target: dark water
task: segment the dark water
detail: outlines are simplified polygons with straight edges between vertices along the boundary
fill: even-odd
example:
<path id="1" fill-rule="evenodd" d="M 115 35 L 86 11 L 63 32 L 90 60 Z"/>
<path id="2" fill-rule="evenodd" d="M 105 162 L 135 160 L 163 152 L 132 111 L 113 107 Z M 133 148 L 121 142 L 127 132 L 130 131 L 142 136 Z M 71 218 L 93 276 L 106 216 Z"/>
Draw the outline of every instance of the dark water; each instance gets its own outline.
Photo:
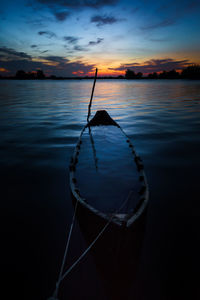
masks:
<path id="1" fill-rule="evenodd" d="M 69 188 L 68 167 L 70 157 L 82 127 L 85 123 L 92 82 L 88 81 L 0 81 L 0 124 L 1 138 L 0 143 L 1 215 L 1 268 L 5 291 L 4 299 L 46 299 L 52 294 L 58 274 L 73 212 Z M 147 224 L 138 276 L 131 288 L 128 299 L 196 299 L 200 298 L 199 277 L 199 257 L 200 199 L 199 195 L 200 141 L 200 81 L 161 81 L 120 81 L 97 81 L 92 111 L 105 108 L 130 137 L 143 160 L 150 188 L 150 199 L 147 217 Z M 68 291 L 68 299 L 110 299 L 103 287 L 94 263 L 92 255 L 88 255 L 74 270 L 63 283 Z M 84 239 L 76 223 L 69 255 L 69 264 L 86 248 Z"/>

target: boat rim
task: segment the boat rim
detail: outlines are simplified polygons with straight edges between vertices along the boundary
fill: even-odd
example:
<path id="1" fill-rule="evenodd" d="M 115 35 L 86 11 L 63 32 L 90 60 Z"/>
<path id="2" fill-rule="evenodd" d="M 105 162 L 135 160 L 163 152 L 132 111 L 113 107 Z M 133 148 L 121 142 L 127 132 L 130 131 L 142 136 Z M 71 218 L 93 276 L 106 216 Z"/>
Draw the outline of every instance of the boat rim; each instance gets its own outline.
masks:
<path id="1" fill-rule="evenodd" d="M 88 126 L 88 123 L 84 126 L 79 137 L 74 150 L 71 160 L 69 169 L 70 181 L 70 186 L 73 197 L 86 208 L 98 216 L 102 218 L 106 221 L 110 220 L 112 215 L 112 220 L 111 222 L 119 226 L 125 225 L 125 227 L 129 227 L 135 223 L 144 212 L 147 206 L 149 198 L 149 189 L 146 176 L 142 162 L 139 156 L 135 150 L 134 147 L 129 138 L 124 131 L 119 125 L 119 124 L 110 117 L 117 125 L 118 128 L 120 129 L 127 139 L 128 144 L 129 142 L 129 147 L 133 149 L 132 153 L 134 157 L 135 162 L 138 168 L 139 178 L 142 178 L 141 183 L 142 181 L 143 192 L 140 197 L 139 204 L 136 210 L 131 213 L 123 214 L 124 218 L 120 217 L 120 214 L 116 213 L 107 214 L 98 210 L 94 207 L 89 204 L 86 199 L 82 197 L 78 188 L 76 184 L 76 179 L 75 172 L 77 161 L 77 157 L 79 153 L 81 143 L 81 140 L 83 133 Z"/>

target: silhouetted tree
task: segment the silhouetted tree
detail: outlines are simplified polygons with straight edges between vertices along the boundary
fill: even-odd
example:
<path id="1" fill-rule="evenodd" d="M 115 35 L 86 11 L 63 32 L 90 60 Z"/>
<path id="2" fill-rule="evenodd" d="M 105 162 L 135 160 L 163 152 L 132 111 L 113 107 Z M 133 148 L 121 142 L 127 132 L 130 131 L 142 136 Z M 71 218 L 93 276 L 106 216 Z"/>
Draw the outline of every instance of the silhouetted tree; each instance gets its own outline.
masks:
<path id="1" fill-rule="evenodd" d="M 157 79 L 158 77 L 158 75 L 155 71 L 152 75 L 154 79 Z"/>
<path id="2" fill-rule="evenodd" d="M 138 72 L 136 75 L 137 80 L 138 79 L 141 79 L 143 75 L 143 73 L 142 72 Z"/>
<path id="3" fill-rule="evenodd" d="M 148 74 L 148 78 L 151 79 L 158 79 L 158 74 L 156 72 Z"/>
<path id="4" fill-rule="evenodd" d="M 166 78 L 167 71 L 166 73 L 165 69 L 163 72 L 159 74 L 159 78 L 164 79 Z"/>
<path id="5" fill-rule="evenodd" d="M 42 70 L 38 70 L 37 73 L 36 77 L 38 78 L 36 79 L 44 79 L 45 77 L 45 76 Z"/>
<path id="6" fill-rule="evenodd" d="M 36 78 L 36 74 L 32 72 L 29 72 L 26 74 L 28 80 L 29 79 L 35 79 Z"/>
<path id="7" fill-rule="evenodd" d="M 27 75 L 25 71 L 23 70 L 18 70 L 16 73 L 16 78 L 19 79 L 27 79 Z"/>
<path id="8" fill-rule="evenodd" d="M 165 78 L 170 79 L 175 79 L 179 78 L 179 73 L 174 70 L 172 70 L 166 73 L 166 75 L 167 77 Z"/>
<path id="9" fill-rule="evenodd" d="M 190 66 L 186 67 L 188 68 L 183 69 L 182 73 L 181 74 L 182 78 L 191 79 L 200 79 L 200 65 L 194 65 Z"/>
<path id="10" fill-rule="evenodd" d="M 51 79 L 55 79 L 58 78 L 54 75 L 51 75 L 50 78 Z"/>
<path id="11" fill-rule="evenodd" d="M 136 77 L 135 72 L 129 69 L 127 69 L 125 73 L 125 78 L 128 79 L 135 79 Z"/>

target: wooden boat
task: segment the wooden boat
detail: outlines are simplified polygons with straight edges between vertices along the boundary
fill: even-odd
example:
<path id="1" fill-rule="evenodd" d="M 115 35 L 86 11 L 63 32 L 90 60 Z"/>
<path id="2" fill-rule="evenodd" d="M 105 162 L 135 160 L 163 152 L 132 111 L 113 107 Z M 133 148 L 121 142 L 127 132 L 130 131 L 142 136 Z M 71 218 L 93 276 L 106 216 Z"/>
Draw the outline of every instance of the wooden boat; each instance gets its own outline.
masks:
<path id="1" fill-rule="evenodd" d="M 85 125 L 76 144 L 73 156 L 70 165 L 70 186 L 73 197 L 82 208 L 86 212 L 93 216 L 94 220 L 101 220 L 104 224 L 108 222 L 117 227 L 130 228 L 142 217 L 146 210 L 149 195 L 149 191 L 142 161 L 136 152 L 133 145 L 130 140 L 119 125 L 113 120 L 105 110 L 101 110 L 96 112 L 95 116 Z"/>
<path id="2" fill-rule="evenodd" d="M 61 281 L 66 277 L 91 249 L 98 270 L 109 294 L 109 299 L 128 299 L 128 291 L 131 284 L 136 275 L 144 237 L 146 218 L 146 208 L 148 203 L 149 191 L 142 161 L 135 151 L 133 145 L 120 126 L 109 115 L 105 110 L 97 111 L 94 117 L 89 122 L 90 111 L 97 74 L 97 68 L 96 70 L 90 102 L 88 108 L 87 123 L 82 130 L 71 159 L 70 168 L 70 185 L 73 201 L 75 208 L 63 258 L 62 264 L 55 290 L 50 300 L 57 300 L 58 293 Z M 70 266 L 66 272 L 63 272 L 74 222 L 76 215 L 82 233 L 88 246 L 76 261 Z M 68 291 L 63 287 L 62 293 L 68 298 Z"/>

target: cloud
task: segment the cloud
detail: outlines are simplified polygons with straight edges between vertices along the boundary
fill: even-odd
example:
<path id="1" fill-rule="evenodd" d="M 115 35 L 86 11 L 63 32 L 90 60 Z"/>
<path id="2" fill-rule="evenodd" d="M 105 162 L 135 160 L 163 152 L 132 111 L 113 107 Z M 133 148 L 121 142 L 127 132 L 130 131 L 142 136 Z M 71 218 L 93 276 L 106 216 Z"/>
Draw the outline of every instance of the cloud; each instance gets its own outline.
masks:
<path id="1" fill-rule="evenodd" d="M 73 48 L 74 51 L 87 51 L 89 50 L 84 47 L 79 45 L 75 45 Z"/>
<path id="2" fill-rule="evenodd" d="M 81 38 L 78 38 L 74 36 L 65 36 L 64 35 L 63 40 L 68 42 L 70 44 L 74 44 Z"/>
<path id="3" fill-rule="evenodd" d="M 17 57 L 19 59 L 31 59 L 31 56 L 27 54 L 24 52 L 19 52 L 11 48 L 3 47 L 0 48 L 0 53 L 2 53 L 4 58 L 8 59 L 13 57 Z"/>
<path id="4" fill-rule="evenodd" d="M 174 19 L 166 19 L 162 21 L 157 23 L 151 24 L 145 25 L 147 26 L 142 26 L 141 29 L 146 31 L 149 30 L 153 30 L 159 28 L 167 27 L 172 25 L 176 23 L 176 20 Z"/>
<path id="5" fill-rule="evenodd" d="M 194 11 L 198 11 L 200 7 L 200 1 L 198 0 L 181 0 L 183 1 L 177 0 L 169 0 L 168 2 L 166 1 L 161 4 L 155 9 L 153 18 L 155 18 L 158 16 L 163 19 L 157 22 L 153 21 L 149 22 L 148 24 L 141 27 L 140 28 L 145 31 L 149 31 L 154 30 L 158 28 L 163 28 L 171 26 L 177 23 L 181 20 L 186 16 L 193 13 Z"/>
<path id="6" fill-rule="evenodd" d="M 171 58 L 168 58 L 164 59 L 152 59 L 147 61 L 142 64 L 137 63 L 133 62 L 133 63 L 124 64 L 117 68 L 108 68 L 111 70 L 121 71 L 125 71 L 127 69 L 131 69 L 136 72 L 141 72 L 146 74 L 154 72 L 160 72 L 164 70 L 167 71 L 169 71 L 173 69 L 179 70 L 191 64 L 189 61 L 190 60 L 175 60 Z"/>
<path id="7" fill-rule="evenodd" d="M 69 46 L 67 45 L 63 46 L 68 50 L 68 53 L 73 53 L 75 51 L 88 51 L 88 46 L 94 46 L 101 43 L 104 39 L 102 38 L 97 38 L 97 40 L 95 41 L 91 41 L 86 45 L 85 46 L 77 45 L 77 43 L 80 39 L 80 38 L 73 36 L 65 36 L 64 35 L 63 40 L 68 42 Z M 70 48 L 70 45 L 74 45 L 73 48 Z"/>
<path id="8" fill-rule="evenodd" d="M 97 38 L 97 40 L 95 41 L 91 41 L 87 44 L 90 46 L 94 46 L 101 43 L 104 39 L 102 38 Z"/>
<path id="9" fill-rule="evenodd" d="M 54 62 L 58 63 L 59 64 L 64 64 L 70 61 L 68 59 L 61 56 L 40 56 L 39 58 Z"/>
<path id="10" fill-rule="evenodd" d="M 41 35 L 47 36 L 46 37 L 51 39 L 52 38 L 56 38 L 57 37 L 56 34 L 50 31 L 39 31 L 38 34 Z"/>
<path id="11" fill-rule="evenodd" d="M 42 54 L 43 53 L 47 53 L 49 50 L 43 48 L 43 46 L 47 47 L 49 45 L 38 45 L 34 44 L 29 46 L 31 47 L 29 48 L 33 49 L 33 51 L 38 53 L 38 52 Z M 42 48 L 44 49 L 41 49 Z"/>
<path id="12" fill-rule="evenodd" d="M 19 52 L 13 49 L 2 47 L 0 50 L 0 56 L 1 72 L 6 72 L 2 70 L 8 70 L 7 75 L 13 75 L 19 70 L 24 70 L 25 72 L 34 71 L 38 69 L 42 69 L 45 74 L 60 76 L 73 76 L 73 74 L 77 74 L 86 75 L 94 69 L 94 65 L 85 63 L 80 60 L 75 61 L 71 62 L 68 58 L 62 56 L 58 56 L 44 55 L 37 57 L 32 57 L 24 52 Z"/>
<path id="13" fill-rule="evenodd" d="M 54 12 L 54 14 L 57 20 L 61 22 L 65 20 L 69 17 L 70 13 L 71 12 L 65 11 L 61 12 Z"/>
<path id="14" fill-rule="evenodd" d="M 192 12 L 199 8 L 200 8 L 200 4 L 199 0 L 181 0 L 183 1 L 177 0 L 171 0 L 170 3 L 165 1 L 163 5 L 162 3 L 159 7 L 158 6 L 157 13 L 163 13 L 169 15 L 173 15 L 174 17 L 179 16 L 177 17 L 181 17 L 184 15 Z"/>
<path id="15" fill-rule="evenodd" d="M 56 6 L 67 7 L 72 9 L 83 8 L 88 8 L 86 7 L 93 8 L 99 8 L 116 4 L 119 1 L 117 0 L 38 0 L 39 3 L 44 4 L 48 6 Z"/>
<path id="16" fill-rule="evenodd" d="M 131 9 L 131 13 L 134 14 L 137 12 L 138 12 L 139 8 L 140 7 L 135 7 Z"/>
<path id="17" fill-rule="evenodd" d="M 34 9 L 41 10 L 42 6 L 46 6 L 55 17 L 57 21 L 62 22 L 66 20 L 69 16 L 72 13 L 76 13 L 78 9 L 79 10 L 88 9 L 88 8 L 93 9 L 98 9 L 102 8 L 106 6 L 112 6 L 116 4 L 120 0 L 36 0 L 34 3 L 33 1 L 31 5 Z"/>
<path id="18" fill-rule="evenodd" d="M 93 16 L 90 21 L 92 22 L 90 23 L 96 23 L 96 26 L 99 26 L 97 27 L 105 25 L 110 24 L 110 25 L 117 22 L 122 21 L 122 19 L 118 19 L 112 16 L 110 16 L 102 15 L 104 16 L 99 15 Z"/>
<path id="19" fill-rule="evenodd" d="M 13 59 L 14 60 L 5 61 L 1 61 L 1 66 L 6 69 L 10 71 L 10 75 L 14 75 L 17 71 L 18 70 L 22 70 L 22 69 L 26 71 L 26 72 L 39 69 L 42 69 L 44 65 L 43 64 L 43 63 L 30 60 L 24 60 L 26 59 L 21 60 Z"/>
<path id="20" fill-rule="evenodd" d="M 157 42 L 155 43 L 160 42 L 158 43 L 163 42 L 169 42 L 169 38 L 150 38 L 149 41 L 153 42 Z"/>

